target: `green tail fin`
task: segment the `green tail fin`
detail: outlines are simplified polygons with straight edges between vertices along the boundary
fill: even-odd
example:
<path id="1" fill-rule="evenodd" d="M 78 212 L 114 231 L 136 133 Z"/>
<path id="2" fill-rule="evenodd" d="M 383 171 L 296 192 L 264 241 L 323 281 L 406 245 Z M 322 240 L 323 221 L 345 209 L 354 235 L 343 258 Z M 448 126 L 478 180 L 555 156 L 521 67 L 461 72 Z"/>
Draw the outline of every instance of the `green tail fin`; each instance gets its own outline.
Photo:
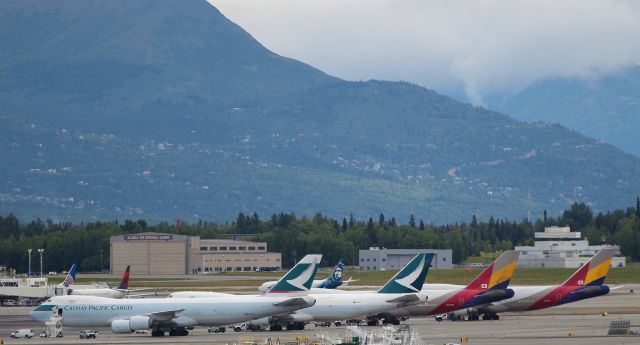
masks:
<path id="1" fill-rule="evenodd" d="M 434 255 L 433 253 L 420 253 L 415 257 L 401 270 L 382 287 L 378 292 L 381 293 L 412 293 L 421 291 Z"/>
<path id="2" fill-rule="evenodd" d="M 301 260 L 278 281 L 267 293 L 280 293 L 303 292 L 308 292 L 311 287 L 317 271 L 322 255 L 307 255 Z"/>

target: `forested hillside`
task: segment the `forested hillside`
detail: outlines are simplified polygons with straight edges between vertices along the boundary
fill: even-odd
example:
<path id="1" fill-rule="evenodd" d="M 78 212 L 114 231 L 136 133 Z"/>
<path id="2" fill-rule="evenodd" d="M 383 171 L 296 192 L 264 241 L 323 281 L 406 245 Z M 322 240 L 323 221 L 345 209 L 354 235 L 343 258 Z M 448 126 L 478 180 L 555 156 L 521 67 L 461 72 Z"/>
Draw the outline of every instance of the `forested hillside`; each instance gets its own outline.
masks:
<path id="1" fill-rule="evenodd" d="M 85 224 L 58 223 L 38 220 L 22 224 L 13 214 L 0 218 L 0 263 L 17 268 L 20 273 L 27 270 L 27 248 L 46 248 L 46 271 L 67 269 L 73 262 L 79 263 L 81 271 L 94 271 L 100 268 L 100 249 L 104 249 L 104 266 L 109 267 L 109 237 L 120 234 L 146 232 L 176 233 L 200 236 L 204 238 L 224 238 L 226 234 L 253 234 L 253 240 L 267 241 L 269 250 L 282 253 L 284 267 L 292 266 L 295 257 L 300 258 L 307 253 L 323 253 L 323 265 L 333 265 L 341 257 L 347 265 L 357 265 L 357 250 L 376 246 L 390 248 L 418 248 L 453 249 L 453 263 L 463 263 L 468 256 L 487 252 L 511 249 L 516 245 L 532 245 L 534 232 L 551 225 L 571 226 L 573 231 L 581 231 L 591 244 L 619 244 L 623 255 L 635 261 L 640 260 L 640 199 L 636 199 L 636 206 L 594 215 L 591 209 L 583 203 L 575 203 L 559 217 L 544 217 L 532 223 L 526 220 L 518 221 L 491 218 L 486 221 L 479 221 L 472 215 L 469 222 L 435 226 L 412 216 L 403 221 L 383 214 L 362 221 L 352 217 L 336 219 L 320 214 L 309 217 L 286 213 L 273 214 L 269 219 L 263 220 L 256 214 L 247 215 L 240 213 L 233 223 L 218 224 L 201 220 L 192 224 L 184 223 L 179 227 L 165 223 L 150 225 L 144 220 L 131 221 L 93 222 Z"/>

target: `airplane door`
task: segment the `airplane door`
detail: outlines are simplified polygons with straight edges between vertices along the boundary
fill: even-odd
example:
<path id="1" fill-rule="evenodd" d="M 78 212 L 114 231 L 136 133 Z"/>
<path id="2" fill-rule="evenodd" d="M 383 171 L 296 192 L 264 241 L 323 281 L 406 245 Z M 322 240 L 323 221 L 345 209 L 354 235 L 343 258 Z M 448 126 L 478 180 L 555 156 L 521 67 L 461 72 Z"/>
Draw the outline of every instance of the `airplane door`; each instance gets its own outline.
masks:
<path id="1" fill-rule="evenodd" d="M 555 303 L 558 304 L 559 304 L 562 298 L 560 294 L 558 294 L 560 293 L 556 294 L 555 299 Z"/>
<path id="2" fill-rule="evenodd" d="M 459 307 L 462 307 L 464 304 L 464 297 L 459 297 L 458 301 L 459 303 L 458 302 Z"/>

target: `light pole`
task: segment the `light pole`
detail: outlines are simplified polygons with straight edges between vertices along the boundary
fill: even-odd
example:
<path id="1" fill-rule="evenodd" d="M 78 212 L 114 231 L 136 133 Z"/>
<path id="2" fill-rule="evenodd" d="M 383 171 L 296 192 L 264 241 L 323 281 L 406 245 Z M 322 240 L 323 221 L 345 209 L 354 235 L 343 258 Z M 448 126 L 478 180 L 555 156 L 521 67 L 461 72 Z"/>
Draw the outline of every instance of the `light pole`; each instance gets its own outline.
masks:
<path id="1" fill-rule="evenodd" d="M 43 273 L 43 254 L 45 250 L 46 249 L 38 249 L 38 251 L 40 255 L 40 276 L 42 279 Z"/>
<path id="2" fill-rule="evenodd" d="M 97 250 L 100 252 L 100 273 L 103 273 L 103 252 L 104 250 L 102 249 Z"/>
<path id="3" fill-rule="evenodd" d="M 28 265 L 28 278 L 31 278 L 31 257 L 32 249 L 29 249 L 27 250 L 29 254 Z"/>

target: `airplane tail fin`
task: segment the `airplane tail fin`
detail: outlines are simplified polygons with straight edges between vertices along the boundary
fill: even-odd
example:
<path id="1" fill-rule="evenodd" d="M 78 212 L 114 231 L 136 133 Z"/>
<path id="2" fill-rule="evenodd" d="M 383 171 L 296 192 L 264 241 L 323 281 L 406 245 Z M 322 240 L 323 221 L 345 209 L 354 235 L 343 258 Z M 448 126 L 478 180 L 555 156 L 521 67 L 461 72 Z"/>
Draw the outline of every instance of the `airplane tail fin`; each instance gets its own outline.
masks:
<path id="1" fill-rule="evenodd" d="M 117 289 L 121 289 L 124 290 L 128 289 L 129 285 L 130 266 L 129 264 L 126 268 L 121 281 L 117 287 Z"/>
<path id="2" fill-rule="evenodd" d="M 344 269 L 344 264 L 341 258 L 338 263 L 335 267 L 330 277 L 330 280 L 337 286 L 341 285 L 342 283 L 342 276 Z"/>
<path id="3" fill-rule="evenodd" d="M 561 285 L 568 286 L 598 286 L 603 285 L 605 279 L 609 271 L 612 259 L 615 253 L 615 249 L 601 249 L 585 264 L 581 267 Z"/>
<path id="4" fill-rule="evenodd" d="M 387 282 L 377 293 L 413 293 L 421 291 L 423 285 L 434 255 L 433 253 L 421 253 L 416 256 L 402 269 Z"/>
<path id="5" fill-rule="evenodd" d="M 77 271 L 77 265 L 74 263 L 73 263 L 69 271 L 62 284 L 64 285 L 62 286 L 68 287 L 73 284 L 74 284 Z"/>
<path id="6" fill-rule="evenodd" d="M 317 271 L 322 255 L 317 255 L 313 254 L 311 255 L 307 255 L 301 260 L 270 288 L 266 293 L 281 293 L 304 292 L 308 292 L 311 287 Z"/>
<path id="7" fill-rule="evenodd" d="M 513 250 L 508 250 L 503 253 L 482 272 L 467 286 L 467 289 L 506 289 L 511 279 L 516 268 L 520 252 Z"/>

